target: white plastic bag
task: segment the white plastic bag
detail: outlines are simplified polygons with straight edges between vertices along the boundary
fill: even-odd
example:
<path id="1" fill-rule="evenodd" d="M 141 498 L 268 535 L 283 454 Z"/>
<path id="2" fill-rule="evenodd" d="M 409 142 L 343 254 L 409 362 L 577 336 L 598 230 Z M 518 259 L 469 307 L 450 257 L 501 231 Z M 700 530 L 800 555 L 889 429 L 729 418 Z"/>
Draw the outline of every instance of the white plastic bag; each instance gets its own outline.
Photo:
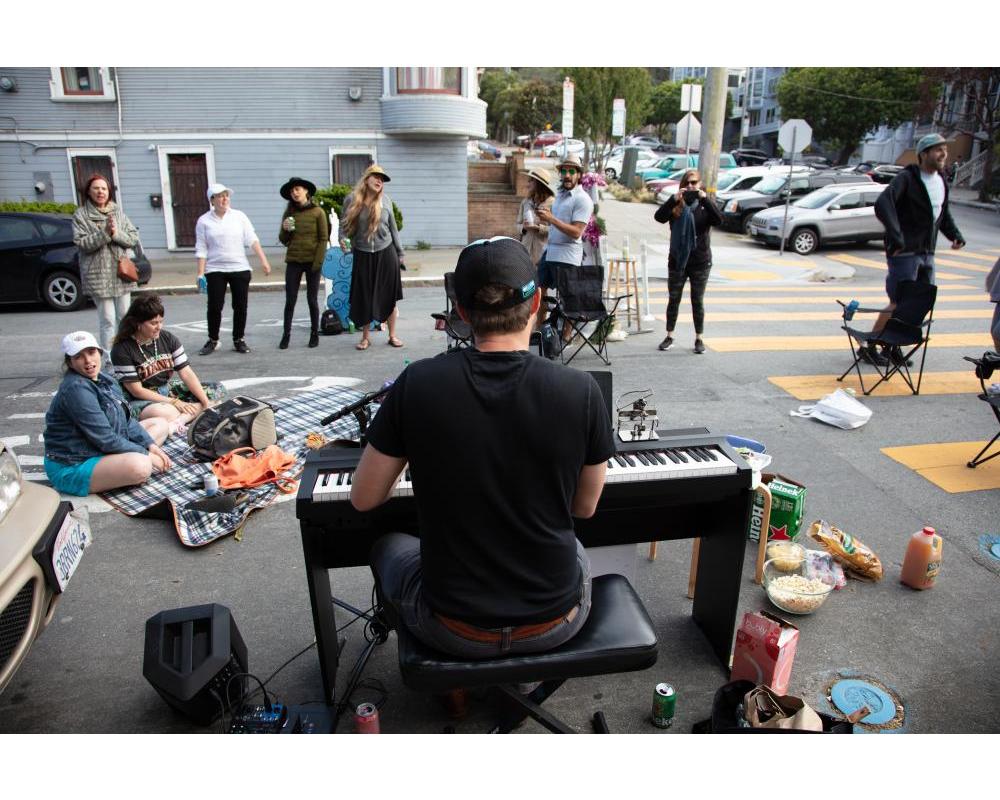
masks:
<path id="1" fill-rule="evenodd" d="M 814 405 L 802 405 L 796 410 L 791 411 L 790 415 L 798 417 L 810 417 L 842 429 L 848 430 L 860 427 L 869 421 L 872 411 L 842 389 L 838 389 L 825 396 Z"/>

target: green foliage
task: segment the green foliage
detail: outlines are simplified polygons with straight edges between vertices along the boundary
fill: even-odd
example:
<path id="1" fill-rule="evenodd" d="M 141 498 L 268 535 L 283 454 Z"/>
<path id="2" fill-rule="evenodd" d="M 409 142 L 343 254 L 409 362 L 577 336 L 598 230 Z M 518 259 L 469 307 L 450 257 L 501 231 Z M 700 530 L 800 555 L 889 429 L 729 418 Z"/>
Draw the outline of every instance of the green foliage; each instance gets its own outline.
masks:
<path id="1" fill-rule="evenodd" d="M 64 203 L 29 201 L 22 200 L 20 201 L 0 201 L 0 211 L 7 212 L 63 213 L 68 214 L 74 213 L 77 207 L 74 203 Z"/>
<path id="2" fill-rule="evenodd" d="M 423 240 L 418 240 L 416 243 L 415 249 L 419 251 L 423 251 L 432 249 L 432 246 L 427 242 Z"/>
<path id="3" fill-rule="evenodd" d="M 640 67 L 575 67 L 564 70 L 575 82 L 574 113 L 574 132 L 578 138 L 588 138 L 597 143 L 610 141 L 611 135 L 613 101 L 617 98 L 625 98 L 627 127 L 632 127 L 645 121 L 649 115 L 652 83 L 648 70 Z"/>
<path id="4" fill-rule="evenodd" d="M 347 196 L 352 191 L 353 187 L 345 184 L 334 184 L 327 187 L 318 189 L 313 199 L 329 215 L 331 210 L 335 212 L 338 218 L 342 218 L 343 203 Z M 393 200 L 393 211 L 398 231 L 403 229 L 403 216 L 398 206 Z"/>
<path id="5" fill-rule="evenodd" d="M 667 126 L 679 122 L 687 112 L 681 111 L 681 88 L 684 83 L 704 85 L 704 78 L 695 78 L 682 81 L 668 81 L 660 83 L 653 87 L 650 98 L 650 110 L 643 124 L 652 124 L 657 126 L 658 134 L 662 139 L 665 135 Z M 729 118 L 732 112 L 732 95 L 727 90 L 725 117 Z"/>
<path id="6" fill-rule="evenodd" d="M 812 126 L 814 140 L 828 142 L 840 150 L 839 162 L 846 161 L 864 135 L 880 125 L 896 126 L 914 118 L 922 72 L 919 68 L 806 67 L 789 69 L 782 77 L 776 89 L 783 119 L 803 118 Z"/>
<path id="7" fill-rule="evenodd" d="M 492 132 L 493 138 L 497 138 L 502 127 L 510 123 L 510 118 L 512 111 L 509 103 L 500 99 L 503 92 L 517 84 L 521 78 L 515 73 L 500 69 L 488 68 L 479 79 L 479 96 L 487 105 L 487 130 Z"/>
<path id="8" fill-rule="evenodd" d="M 520 133 L 534 134 L 544 129 L 547 123 L 557 130 L 561 121 L 562 99 L 562 85 L 537 79 L 531 79 L 512 84 L 497 94 L 496 102 L 498 114 L 505 115 L 509 123 Z"/>

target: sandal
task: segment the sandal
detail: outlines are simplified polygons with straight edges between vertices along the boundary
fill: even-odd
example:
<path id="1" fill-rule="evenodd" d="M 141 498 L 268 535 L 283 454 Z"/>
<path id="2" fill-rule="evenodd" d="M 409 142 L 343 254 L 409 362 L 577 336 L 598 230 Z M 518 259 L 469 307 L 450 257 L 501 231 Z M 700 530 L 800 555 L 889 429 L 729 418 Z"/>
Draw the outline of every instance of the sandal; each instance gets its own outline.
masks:
<path id="1" fill-rule="evenodd" d="M 355 346 L 357 350 L 367 350 L 370 346 L 370 339 L 363 339 Z"/>
<path id="2" fill-rule="evenodd" d="M 395 337 L 390 337 L 387 342 L 389 346 L 400 348 L 404 346 L 402 341 Z"/>

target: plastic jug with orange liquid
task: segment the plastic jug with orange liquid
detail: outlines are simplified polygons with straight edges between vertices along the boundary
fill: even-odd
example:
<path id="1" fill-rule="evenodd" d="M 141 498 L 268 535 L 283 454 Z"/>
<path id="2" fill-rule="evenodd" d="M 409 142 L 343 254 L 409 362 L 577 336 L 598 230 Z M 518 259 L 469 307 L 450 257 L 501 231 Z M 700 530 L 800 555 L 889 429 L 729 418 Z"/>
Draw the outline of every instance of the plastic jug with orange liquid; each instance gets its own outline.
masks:
<path id="1" fill-rule="evenodd" d="M 900 578 L 901 582 L 915 589 L 921 590 L 933 587 L 936 578 L 940 569 L 942 558 L 942 539 L 936 532 L 934 528 L 928 526 L 912 535 L 908 543 Z"/>

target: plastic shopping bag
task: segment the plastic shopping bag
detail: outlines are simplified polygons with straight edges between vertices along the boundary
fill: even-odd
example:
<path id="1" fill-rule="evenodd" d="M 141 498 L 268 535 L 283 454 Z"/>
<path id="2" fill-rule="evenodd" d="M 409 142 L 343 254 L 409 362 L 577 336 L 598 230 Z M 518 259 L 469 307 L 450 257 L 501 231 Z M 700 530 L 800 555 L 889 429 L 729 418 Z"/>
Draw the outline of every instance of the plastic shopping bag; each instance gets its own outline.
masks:
<path id="1" fill-rule="evenodd" d="M 813 418 L 842 429 L 848 430 L 860 427 L 869 421 L 872 411 L 842 389 L 837 390 L 825 396 L 814 405 L 802 405 L 796 410 L 789 412 L 792 416 Z"/>

